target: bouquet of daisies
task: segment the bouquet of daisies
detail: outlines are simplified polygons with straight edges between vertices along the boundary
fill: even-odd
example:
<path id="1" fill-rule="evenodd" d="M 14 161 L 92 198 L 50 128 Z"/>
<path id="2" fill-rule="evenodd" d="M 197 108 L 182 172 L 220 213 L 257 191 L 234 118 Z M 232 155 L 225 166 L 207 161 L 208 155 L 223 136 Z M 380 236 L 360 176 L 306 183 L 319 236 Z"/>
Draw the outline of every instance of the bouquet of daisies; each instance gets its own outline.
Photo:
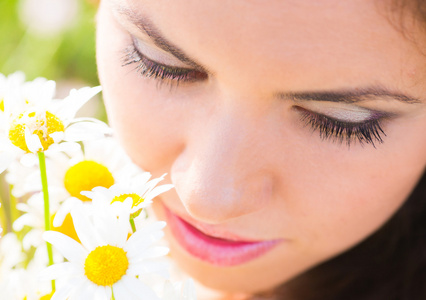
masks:
<path id="1" fill-rule="evenodd" d="M 76 118 L 76 113 L 84 104 L 101 91 L 100 87 L 87 87 L 72 91 L 65 99 L 54 99 L 56 82 L 41 78 L 26 82 L 24 74 L 17 72 L 6 77 L 0 74 L 0 171 L 9 185 L 9 197 L 2 197 L 0 209 L 0 261 L 0 282 L 1 298 L 9 300 L 116 299 L 195 299 L 194 287 L 191 279 L 180 282 L 169 281 L 168 249 L 161 241 L 166 223 L 149 219 L 147 210 L 155 197 L 173 187 L 169 184 L 158 185 L 166 174 L 159 178 L 152 179 L 150 174 L 141 170 L 133 164 L 112 136 L 111 130 L 105 123 L 93 118 Z"/>

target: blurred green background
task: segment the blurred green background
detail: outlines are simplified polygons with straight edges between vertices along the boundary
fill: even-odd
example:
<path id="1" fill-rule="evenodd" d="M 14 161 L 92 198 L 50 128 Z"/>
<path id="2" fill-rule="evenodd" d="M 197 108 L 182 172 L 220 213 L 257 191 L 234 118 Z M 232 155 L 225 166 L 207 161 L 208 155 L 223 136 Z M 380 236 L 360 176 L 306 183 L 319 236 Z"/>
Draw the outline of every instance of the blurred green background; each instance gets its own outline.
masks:
<path id="1" fill-rule="evenodd" d="M 69 82 L 84 83 L 88 85 L 98 85 L 95 60 L 95 20 L 96 4 L 87 0 L 0 0 L 0 72 L 6 75 L 18 70 L 24 71 L 29 81 L 39 76 L 65 83 Z"/>
<path id="2" fill-rule="evenodd" d="M 65 97 L 69 92 L 71 88 L 76 88 L 99 85 L 96 69 L 95 54 L 95 16 L 97 5 L 97 0 L 0 0 L 0 72 L 7 76 L 16 71 L 23 71 L 26 75 L 28 81 L 40 76 L 57 81 L 57 98 Z M 16 219 L 18 213 L 11 203 L 9 197 L 9 189 L 4 180 L 4 173 L 0 177 L 0 198 L 2 205 L 0 212 L 0 222 L 5 232 L 11 231 L 11 220 Z M 100 96 L 88 102 L 79 113 L 80 116 L 91 116 L 106 121 L 105 111 Z"/>

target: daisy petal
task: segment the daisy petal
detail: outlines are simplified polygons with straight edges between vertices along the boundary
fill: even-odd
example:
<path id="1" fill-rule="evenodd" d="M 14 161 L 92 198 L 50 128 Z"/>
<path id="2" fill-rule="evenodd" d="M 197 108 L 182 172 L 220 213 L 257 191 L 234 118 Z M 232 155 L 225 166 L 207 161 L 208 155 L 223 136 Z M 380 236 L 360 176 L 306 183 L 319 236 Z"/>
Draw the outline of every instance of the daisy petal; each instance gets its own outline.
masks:
<path id="1" fill-rule="evenodd" d="M 66 299 L 69 300 L 75 299 L 76 300 L 80 300 L 73 297 L 78 289 L 86 283 L 87 282 L 84 278 L 80 277 L 76 277 L 76 278 L 67 279 L 63 286 L 60 287 L 60 289 L 64 289 L 68 293 L 66 295 L 65 292 L 61 293 L 61 297 L 63 294 L 63 298 L 54 298 L 60 300 Z M 56 294 L 57 293 L 53 294 L 56 295 Z"/>
<path id="2" fill-rule="evenodd" d="M 53 139 L 54 143 L 58 143 L 62 140 L 64 136 L 64 132 L 62 131 L 56 131 L 58 132 L 54 132 L 48 135 Z"/>
<path id="3" fill-rule="evenodd" d="M 48 231 L 43 233 L 43 239 L 50 243 L 68 260 L 72 262 L 79 262 L 84 261 L 88 253 L 78 242 L 71 238 L 61 233 L 53 231 Z"/>
<path id="4" fill-rule="evenodd" d="M 66 285 L 57 289 L 53 295 L 51 299 L 52 300 L 59 300 L 68 299 L 68 297 L 74 287 L 72 285 L 68 284 L 69 285 Z"/>
<path id="5" fill-rule="evenodd" d="M 35 134 L 31 134 L 28 128 L 26 128 L 25 131 L 25 140 L 28 150 L 33 153 L 37 153 L 38 151 L 43 149 L 43 147 L 40 141 L 40 140 L 39 136 Z"/>
<path id="6" fill-rule="evenodd" d="M 153 290 L 148 287 L 138 279 L 125 275 L 122 278 L 123 285 L 133 294 L 138 296 L 137 300 L 138 299 L 142 299 L 159 300 L 161 299 L 155 294 Z"/>
<path id="7" fill-rule="evenodd" d="M 112 294 L 111 287 L 97 286 L 96 285 L 94 293 L 93 300 L 107 300 L 111 299 Z"/>
<path id="8" fill-rule="evenodd" d="M 83 204 L 77 203 L 71 211 L 71 214 L 76 232 L 82 244 L 87 250 L 91 251 L 101 244 L 98 234 L 89 221 L 83 209 Z"/>
<path id="9" fill-rule="evenodd" d="M 52 153 L 63 152 L 72 157 L 81 150 L 81 145 L 75 142 L 62 142 L 58 144 L 52 144 L 49 148 L 49 149 L 45 151 L 46 155 L 50 155 L 50 153 Z"/>
<path id="10" fill-rule="evenodd" d="M 34 102 L 40 103 L 45 102 L 50 100 L 54 97 L 56 90 L 56 82 L 51 80 L 47 80 L 47 82 L 45 78 L 37 78 L 33 81 L 36 82 L 37 80 L 45 82 L 40 86 L 38 88 L 39 91 L 37 99 L 34 99 Z"/>
<path id="11" fill-rule="evenodd" d="M 21 157 L 20 162 L 23 166 L 28 167 L 32 167 L 36 165 L 38 161 L 38 160 L 34 154 L 32 153 L 26 153 Z"/>
<path id="12" fill-rule="evenodd" d="M 126 252 L 128 252 L 130 257 L 136 255 L 148 247 L 162 238 L 165 234 L 160 230 L 165 227 L 166 222 L 155 222 L 144 227 L 137 230 L 128 240 L 124 248 Z"/>
<path id="13" fill-rule="evenodd" d="M 169 190 L 175 186 L 172 184 L 166 184 L 157 187 L 153 189 L 145 199 L 145 201 L 149 201 L 156 197 L 157 196 Z"/>
<path id="14" fill-rule="evenodd" d="M 10 167 L 9 166 L 12 162 L 14 158 L 14 156 L 9 153 L 5 152 L 0 154 L 0 175 L 6 168 Z"/>
<path id="15" fill-rule="evenodd" d="M 69 262 L 62 262 L 64 263 L 60 263 L 52 265 L 42 270 L 39 274 L 39 279 L 42 280 L 53 280 L 62 277 L 73 277 L 74 275 L 79 273 L 73 263 Z"/>
<path id="16" fill-rule="evenodd" d="M 153 247 L 140 252 L 141 253 L 132 257 L 132 261 L 135 263 L 142 260 L 146 259 L 150 259 L 159 257 L 167 255 L 169 252 L 169 248 L 160 246 L 156 246 L 158 247 Z"/>
<path id="17" fill-rule="evenodd" d="M 170 265 L 166 262 L 164 262 L 152 260 L 153 261 L 144 261 L 136 263 L 132 262 L 126 274 L 135 276 L 137 275 L 141 275 L 149 273 L 155 273 L 165 278 L 166 278 L 170 277 L 169 270 Z"/>
<path id="18" fill-rule="evenodd" d="M 88 281 L 84 281 L 80 287 L 78 288 L 73 296 L 73 298 L 77 300 L 82 299 L 93 299 L 93 297 L 95 293 L 96 288 L 93 284 Z"/>
<path id="19" fill-rule="evenodd" d="M 99 86 L 94 88 L 86 87 L 82 88 L 78 90 L 72 90 L 69 95 L 69 96 L 63 99 L 61 107 L 56 111 L 57 115 L 64 119 L 72 119 L 80 108 L 88 101 L 94 96 L 99 93 L 103 89 Z"/>
<path id="20" fill-rule="evenodd" d="M 77 203 L 81 203 L 81 200 L 73 197 L 66 200 L 65 201 L 60 207 L 56 213 L 53 221 L 53 225 L 54 227 L 58 227 L 62 225 L 68 213 L 70 213 L 72 209 Z"/>
<path id="21" fill-rule="evenodd" d="M 102 124 L 98 122 L 79 122 L 69 125 L 64 136 L 64 140 L 69 141 L 84 141 L 104 138 L 106 134 L 110 133 L 110 129 L 106 124 Z"/>
<path id="22" fill-rule="evenodd" d="M 127 300 L 131 300 L 138 299 L 138 297 L 129 291 L 123 283 L 123 281 L 118 281 L 113 287 L 114 296 L 116 300 L 122 300 L 120 299 Z"/>

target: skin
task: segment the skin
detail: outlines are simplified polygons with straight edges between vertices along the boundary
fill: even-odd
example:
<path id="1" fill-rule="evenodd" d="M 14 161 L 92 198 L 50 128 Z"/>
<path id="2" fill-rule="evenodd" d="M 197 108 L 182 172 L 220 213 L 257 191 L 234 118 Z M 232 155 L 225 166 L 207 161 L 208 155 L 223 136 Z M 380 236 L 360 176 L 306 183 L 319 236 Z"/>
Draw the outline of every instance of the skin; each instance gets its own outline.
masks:
<path id="1" fill-rule="evenodd" d="M 153 205 L 158 218 L 164 218 L 164 206 L 211 232 L 236 235 L 253 240 L 286 239 L 283 243 L 266 254 L 247 263 L 232 267 L 217 267 L 193 257 L 180 247 L 167 228 L 166 233 L 173 257 L 182 268 L 204 285 L 230 294 L 266 291 L 349 249 L 370 235 L 386 222 L 403 203 L 419 179 L 426 166 L 426 143 L 425 70 L 426 56 L 418 51 L 424 41 L 415 21 L 404 25 L 414 38 L 406 38 L 386 16 L 387 9 L 369 0 L 333 1 L 264 1 L 130 0 L 106 0 L 101 3 L 98 16 L 97 53 L 99 73 L 110 123 L 130 156 L 139 166 L 157 176 L 168 173 L 166 181 L 174 184 L 176 188 L 164 194 Z M 135 70 L 135 64 L 122 67 L 123 49 L 132 44 L 131 34 L 139 40 L 149 58 L 162 64 L 189 68 L 193 67 L 160 49 L 119 10 L 120 6 L 150 20 L 166 39 L 208 70 L 206 80 L 180 83 L 171 88 L 165 83 L 159 85 L 157 79 L 141 77 Z M 295 107 L 347 121 L 363 121 L 375 111 L 389 114 L 381 122 L 383 143 L 362 144 L 353 137 L 349 148 L 345 140 L 325 139 L 302 120 L 302 112 Z M 331 91 L 346 89 L 359 89 L 376 85 L 419 99 L 418 103 L 407 103 L 388 97 L 375 97 L 353 104 L 275 98 L 276 93 Z"/>

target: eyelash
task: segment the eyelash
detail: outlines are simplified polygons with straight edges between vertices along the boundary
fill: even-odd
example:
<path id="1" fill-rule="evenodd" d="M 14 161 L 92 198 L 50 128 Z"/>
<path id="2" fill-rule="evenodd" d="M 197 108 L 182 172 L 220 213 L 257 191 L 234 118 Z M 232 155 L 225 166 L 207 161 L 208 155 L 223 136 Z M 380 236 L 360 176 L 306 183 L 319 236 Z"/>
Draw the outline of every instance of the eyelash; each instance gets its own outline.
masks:
<path id="1" fill-rule="evenodd" d="M 173 67 L 161 64 L 154 61 L 148 58 L 139 51 L 133 43 L 125 49 L 124 54 L 122 67 L 127 66 L 132 64 L 136 64 L 135 70 L 144 77 L 148 78 L 152 78 L 159 81 L 161 83 L 165 83 L 171 86 L 174 84 L 178 85 L 180 81 L 181 82 L 192 82 L 199 81 L 203 80 L 207 78 L 207 74 L 203 72 L 197 70 L 186 68 Z"/>
<path id="2" fill-rule="evenodd" d="M 381 129 L 380 119 L 374 119 L 359 123 L 352 123 L 340 121 L 320 114 L 313 113 L 300 107 L 296 107 L 301 113 L 303 122 L 311 127 L 314 132 L 318 130 L 320 137 L 324 140 L 330 140 L 340 142 L 345 142 L 349 148 L 351 143 L 357 140 L 362 145 L 365 143 L 370 144 L 376 149 L 375 142 L 383 143 L 382 134 L 386 136 L 385 132 Z M 123 66 L 127 66 L 132 64 L 136 64 L 135 70 L 144 77 L 158 80 L 160 84 L 165 83 L 171 86 L 180 82 L 193 82 L 206 79 L 208 74 L 193 69 L 173 67 L 161 64 L 151 60 L 138 51 L 134 44 L 125 49 L 125 54 L 123 58 Z"/>
<path id="3" fill-rule="evenodd" d="M 381 118 L 369 120 L 361 123 L 351 123 L 338 120 L 318 114 L 310 112 L 300 107 L 296 107 L 301 113 L 303 122 L 311 127 L 314 132 L 318 130 L 320 137 L 324 140 L 330 140 L 340 142 L 340 143 L 345 142 L 349 148 L 352 142 L 357 141 L 362 145 L 365 143 L 370 144 L 376 149 L 375 142 L 383 143 L 382 135 L 387 136 L 381 127 Z"/>

